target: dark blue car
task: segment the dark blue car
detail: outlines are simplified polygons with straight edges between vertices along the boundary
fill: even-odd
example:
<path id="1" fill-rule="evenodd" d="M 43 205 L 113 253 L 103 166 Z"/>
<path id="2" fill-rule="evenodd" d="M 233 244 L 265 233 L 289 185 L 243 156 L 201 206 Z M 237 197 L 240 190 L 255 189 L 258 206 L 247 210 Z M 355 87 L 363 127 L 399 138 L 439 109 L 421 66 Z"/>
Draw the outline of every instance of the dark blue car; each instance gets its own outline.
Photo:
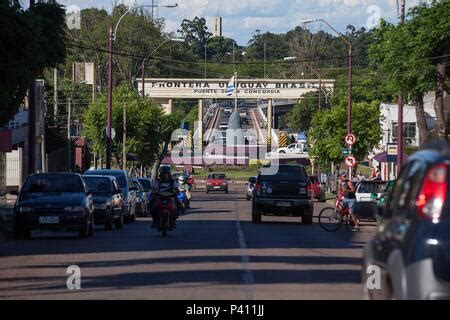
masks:
<path id="1" fill-rule="evenodd" d="M 81 176 L 77 174 L 66 173 L 31 174 L 26 180 L 19 194 L 14 210 L 13 226 L 15 239 L 29 238 L 32 230 L 57 230 L 78 231 L 81 238 L 86 238 L 94 234 L 94 208 L 92 196 Z"/>
<path id="2" fill-rule="evenodd" d="M 436 300 L 441 299 L 450 300 L 450 199 L 449 195 L 450 179 L 450 146 L 447 141 L 433 143 L 411 157 L 405 165 L 393 189 L 390 193 L 385 207 L 382 213 L 381 222 L 374 238 L 368 242 L 364 251 L 363 282 L 367 298 L 376 299 L 417 300 Z M 378 279 L 378 288 L 369 284 L 376 284 Z"/>

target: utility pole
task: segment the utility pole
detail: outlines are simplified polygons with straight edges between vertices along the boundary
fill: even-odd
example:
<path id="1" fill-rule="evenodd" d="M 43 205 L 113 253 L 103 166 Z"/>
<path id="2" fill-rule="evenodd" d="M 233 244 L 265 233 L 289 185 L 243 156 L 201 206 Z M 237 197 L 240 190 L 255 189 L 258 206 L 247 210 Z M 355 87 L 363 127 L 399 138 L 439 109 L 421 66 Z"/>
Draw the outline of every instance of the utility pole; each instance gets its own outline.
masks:
<path id="1" fill-rule="evenodd" d="M 207 42 L 206 42 L 204 50 L 204 77 L 206 81 L 207 78 Z"/>
<path id="2" fill-rule="evenodd" d="M 112 81 L 112 64 L 113 60 L 112 55 L 114 36 L 112 26 L 109 33 L 109 63 L 108 70 L 109 68 L 108 79 L 108 106 L 107 119 L 106 142 L 107 147 L 106 154 L 106 169 L 111 169 L 112 145 L 111 132 L 112 134 L 112 96 L 113 92 L 112 88 L 113 84 Z"/>
<path id="3" fill-rule="evenodd" d="M 32 79 L 28 92 L 28 140 L 28 175 L 35 173 L 36 165 L 36 114 L 35 88 L 35 79 Z M 35 7 L 35 0 L 30 0 L 29 4 L 30 8 Z"/>
<path id="4" fill-rule="evenodd" d="M 58 72 L 57 68 L 54 68 L 54 105 L 54 116 L 56 117 L 58 113 Z"/>
<path id="5" fill-rule="evenodd" d="M 264 79 L 266 79 L 266 70 L 267 54 L 267 43 L 268 42 L 264 41 Z"/>
<path id="6" fill-rule="evenodd" d="M 125 102 L 123 110 L 123 170 L 127 170 L 127 152 L 126 148 L 127 132 L 127 105 Z"/>
<path id="7" fill-rule="evenodd" d="M 68 101 L 68 112 L 67 129 L 68 147 L 68 172 L 70 172 L 72 171 L 72 167 L 71 162 L 72 162 L 71 149 L 71 98 L 69 98 Z"/>
<path id="8" fill-rule="evenodd" d="M 404 97 L 401 91 L 398 97 L 398 116 L 397 139 L 398 148 L 397 161 L 397 176 L 399 176 L 403 165 L 404 145 L 403 129 L 404 125 L 403 121 L 404 115 Z M 405 6 L 406 8 L 405 0 L 401 0 L 400 13 L 400 22 L 402 26 L 405 22 Z"/>

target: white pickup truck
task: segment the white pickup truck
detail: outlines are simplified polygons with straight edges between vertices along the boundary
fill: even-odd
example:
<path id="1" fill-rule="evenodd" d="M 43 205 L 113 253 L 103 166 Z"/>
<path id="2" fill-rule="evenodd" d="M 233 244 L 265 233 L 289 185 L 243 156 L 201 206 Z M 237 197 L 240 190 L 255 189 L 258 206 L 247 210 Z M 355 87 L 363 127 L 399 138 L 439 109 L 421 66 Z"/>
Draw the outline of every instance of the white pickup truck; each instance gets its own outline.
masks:
<path id="1" fill-rule="evenodd" d="M 279 154 L 303 154 L 307 153 L 307 149 L 305 145 L 297 143 L 293 144 L 292 144 L 287 147 L 283 148 L 279 148 L 278 151 Z"/>

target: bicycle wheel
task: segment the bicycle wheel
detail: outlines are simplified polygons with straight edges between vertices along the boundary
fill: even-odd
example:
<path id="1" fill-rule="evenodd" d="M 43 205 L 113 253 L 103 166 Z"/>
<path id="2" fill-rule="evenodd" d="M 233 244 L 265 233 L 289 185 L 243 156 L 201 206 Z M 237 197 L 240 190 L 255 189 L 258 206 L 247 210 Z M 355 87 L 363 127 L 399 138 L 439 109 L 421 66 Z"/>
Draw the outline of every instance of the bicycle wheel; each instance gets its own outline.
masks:
<path id="1" fill-rule="evenodd" d="M 329 207 L 322 210 L 319 215 L 319 223 L 322 229 L 323 229 L 328 232 L 335 232 L 339 230 L 342 226 L 343 221 L 341 215 L 335 208 Z"/>

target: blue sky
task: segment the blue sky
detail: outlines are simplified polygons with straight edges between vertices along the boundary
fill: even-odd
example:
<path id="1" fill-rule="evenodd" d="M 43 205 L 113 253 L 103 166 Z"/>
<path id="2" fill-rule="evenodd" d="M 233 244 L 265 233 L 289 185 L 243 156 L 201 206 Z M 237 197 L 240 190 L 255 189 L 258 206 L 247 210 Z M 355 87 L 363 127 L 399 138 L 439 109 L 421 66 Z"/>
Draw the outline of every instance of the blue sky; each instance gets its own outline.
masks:
<path id="1" fill-rule="evenodd" d="M 179 7 L 175 9 L 162 8 L 158 10 L 158 15 L 166 20 L 166 31 L 176 31 L 184 18 L 192 19 L 196 16 L 203 16 L 207 18 L 209 30 L 211 28 L 211 17 L 218 14 L 223 17 L 223 27 L 224 35 L 236 39 L 240 45 L 246 45 L 252 34 L 258 29 L 264 32 L 268 31 L 276 33 L 283 33 L 301 24 L 305 19 L 320 18 L 325 19 L 340 31 L 344 31 L 347 25 L 351 24 L 359 28 L 363 26 L 371 27 L 381 18 L 393 22 L 397 20 L 397 0 L 380 0 L 376 1 L 370 0 L 158 0 L 160 5 L 178 3 Z M 92 7 L 104 8 L 110 10 L 114 2 L 130 4 L 147 5 L 151 4 L 151 0 L 60 0 L 59 2 L 67 6 L 75 5 L 81 8 Z M 329 30 L 326 25 L 317 23 L 309 27 L 314 31 L 320 29 Z M 417 4 L 421 0 L 406 0 L 408 7 Z"/>

